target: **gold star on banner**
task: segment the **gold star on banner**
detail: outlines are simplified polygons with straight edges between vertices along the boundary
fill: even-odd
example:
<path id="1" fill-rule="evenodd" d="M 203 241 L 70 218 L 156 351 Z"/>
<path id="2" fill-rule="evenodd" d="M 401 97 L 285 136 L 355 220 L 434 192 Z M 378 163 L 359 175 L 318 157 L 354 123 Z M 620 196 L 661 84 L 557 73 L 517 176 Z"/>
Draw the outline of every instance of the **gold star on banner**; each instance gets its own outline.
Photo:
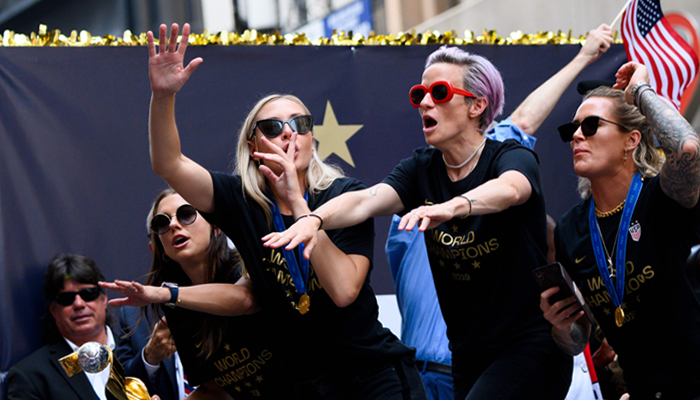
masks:
<path id="1" fill-rule="evenodd" d="M 472 264 L 473 268 L 476 269 L 481 267 L 480 264 L 480 262 L 476 261 L 475 260 Z"/>
<path id="2" fill-rule="evenodd" d="M 457 233 L 459 229 L 460 228 L 456 225 L 453 225 L 452 227 L 453 233 Z"/>
<path id="3" fill-rule="evenodd" d="M 330 100 L 327 103 L 323 124 L 315 126 L 313 131 L 315 139 L 318 141 L 318 154 L 321 159 L 324 160 L 334 153 L 351 166 L 355 167 L 354 163 L 346 142 L 364 126 L 362 125 L 339 125 L 331 105 Z"/>
<path id="4" fill-rule="evenodd" d="M 226 352 L 230 351 L 230 345 L 226 344 L 225 345 L 224 347 Z"/>

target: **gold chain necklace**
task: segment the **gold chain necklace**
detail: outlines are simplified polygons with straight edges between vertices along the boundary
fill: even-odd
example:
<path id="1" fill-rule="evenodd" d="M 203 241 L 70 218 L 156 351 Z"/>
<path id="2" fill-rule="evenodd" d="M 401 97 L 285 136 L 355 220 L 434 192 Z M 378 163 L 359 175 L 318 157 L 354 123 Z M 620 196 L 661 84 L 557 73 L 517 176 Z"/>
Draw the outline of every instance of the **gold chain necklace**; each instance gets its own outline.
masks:
<path id="1" fill-rule="evenodd" d="M 609 211 L 602 211 L 595 207 L 596 217 L 603 218 L 611 216 L 622 210 L 624 208 L 625 202 L 627 200 L 624 200 L 613 209 Z"/>

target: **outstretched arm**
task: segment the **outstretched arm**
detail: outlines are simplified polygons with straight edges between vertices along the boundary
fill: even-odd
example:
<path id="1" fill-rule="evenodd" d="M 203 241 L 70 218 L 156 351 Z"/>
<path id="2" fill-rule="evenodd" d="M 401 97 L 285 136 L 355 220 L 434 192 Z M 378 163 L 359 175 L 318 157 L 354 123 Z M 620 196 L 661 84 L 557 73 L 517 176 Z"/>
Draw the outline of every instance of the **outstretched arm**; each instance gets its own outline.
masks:
<path id="1" fill-rule="evenodd" d="M 511 121 L 526 133 L 531 135 L 535 133 L 550 113 L 564 92 L 582 71 L 589 65 L 595 61 L 610 48 L 613 39 L 612 34 L 612 27 L 602 23 L 597 29 L 590 31 L 584 44 L 577 55 L 564 67 L 529 95 L 516 109 L 511 115 Z"/>
<path id="2" fill-rule="evenodd" d="M 327 202 L 313 212 L 321 218 L 308 217 L 300 219 L 286 231 L 272 233 L 262 238 L 265 246 L 279 248 L 283 246 L 290 250 L 302 243 L 306 246 L 304 257 L 309 258 L 318 241 L 317 235 L 323 221 L 322 229 L 337 229 L 355 225 L 375 216 L 390 215 L 401 211 L 404 206 L 398 194 L 389 184 L 380 183 L 367 189 L 357 191 L 347 192 Z"/>
<path id="3" fill-rule="evenodd" d="M 660 180 L 661 187 L 665 194 L 676 201 L 684 207 L 691 208 L 696 205 L 700 196 L 700 140 L 697 133 L 682 115 L 659 98 L 653 90 L 648 90 L 642 86 L 633 95 L 632 90 L 639 82 L 648 84 L 649 80 L 647 69 L 643 65 L 633 62 L 629 62 L 621 67 L 616 75 L 617 81 L 614 87 L 620 89 L 625 89 L 625 99 L 628 104 L 634 105 L 635 101 L 640 111 L 648 120 L 659 144 L 666 157 L 661 171 Z"/>
<path id="4" fill-rule="evenodd" d="M 418 207 L 405 215 L 399 225 L 398 230 L 412 230 L 414 226 L 418 226 L 420 231 L 431 229 L 446 221 L 450 220 L 457 216 L 494 214 L 510 207 L 525 203 L 530 197 L 532 193 L 532 187 L 529 180 L 521 172 L 514 170 L 508 170 L 495 179 L 490 180 L 462 195 L 442 203 L 434 205 Z"/>
<path id="5" fill-rule="evenodd" d="M 179 135 L 175 120 L 175 96 L 203 60 L 195 57 L 185 68 L 183 62 L 189 36 L 189 24 L 184 25 L 181 39 L 178 45 L 178 24 L 173 24 L 167 37 L 167 27 L 163 23 L 159 30 L 159 49 L 157 53 L 152 31 L 147 32 L 149 59 L 149 75 L 152 92 L 149 116 L 149 133 L 151 161 L 153 170 L 184 198 L 199 210 L 206 212 L 213 212 L 213 186 L 211 178 L 205 169 L 182 154 L 180 146 Z"/>
<path id="6" fill-rule="evenodd" d="M 204 284 L 179 288 L 179 300 L 176 306 L 196 311 L 223 316 L 235 316 L 255 313 L 260 310 L 253 294 L 252 282 L 243 276 L 236 284 Z M 171 297 L 169 288 L 145 285 L 135 282 L 116 280 L 112 283 L 108 282 L 98 282 L 101 287 L 117 292 L 126 297 L 109 300 L 110 306 L 122 306 L 126 305 L 143 306 L 150 304 L 163 303 L 169 301 Z"/>

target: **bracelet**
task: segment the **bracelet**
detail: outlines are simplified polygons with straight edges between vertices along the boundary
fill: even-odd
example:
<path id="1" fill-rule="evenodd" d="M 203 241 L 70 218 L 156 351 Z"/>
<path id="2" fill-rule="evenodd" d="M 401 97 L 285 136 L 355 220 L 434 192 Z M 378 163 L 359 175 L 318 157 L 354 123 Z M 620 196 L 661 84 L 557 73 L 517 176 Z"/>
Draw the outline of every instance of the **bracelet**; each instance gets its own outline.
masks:
<path id="1" fill-rule="evenodd" d="M 461 194 L 455 197 L 461 197 L 467 200 L 467 201 L 469 205 L 469 211 L 464 215 L 460 216 L 461 218 L 465 218 L 469 216 L 471 214 L 472 210 L 472 202 L 470 198 L 464 194 Z"/>
<path id="2" fill-rule="evenodd" d="M 318 214 L 314 212 L 310 212 L 312 213 L 304 214 L 298 217 L 296 221 L 298 221 L 303 218 L 308 217 L 314 217 L 319 219 L 320 223 L 318 230 L 321 230 L 324 222 L 321 216 Z"/>
<path id="3" fill-rule="evenodd" d="M 635 99 L 635 105 L 639 108 L 641 113 L 640 103 L 642 96 L 646 91 L 651 91 L 654 93 L 656 93 L 653 87 L 649 86 L 645 86 L 640 89 L 637 93 L 637 97 Z"/>
<path id="4" fill-rule="evenodd" d="M 641 81 L 637 83 L 636 83 L 632 89 L 631 94 L 633 98 L 633 102 L 635 106 L 639 108 L 639 100 L 641 97 L 641 95 L 644 91 L 651 90 L 655 92 L 654 88 L 646 82 L 645 81 Z"/>

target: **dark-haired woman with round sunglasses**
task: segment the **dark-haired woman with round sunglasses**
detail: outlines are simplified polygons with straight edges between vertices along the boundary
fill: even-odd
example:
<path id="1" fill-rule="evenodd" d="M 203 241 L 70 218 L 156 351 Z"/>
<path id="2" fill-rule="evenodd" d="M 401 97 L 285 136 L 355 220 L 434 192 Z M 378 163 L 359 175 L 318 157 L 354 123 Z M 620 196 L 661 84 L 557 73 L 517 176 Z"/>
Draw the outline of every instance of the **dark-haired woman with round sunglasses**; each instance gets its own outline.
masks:
<path id="1" fill-rule="evenodd" d="M 150 114 L 150 148 L 153 169 L 211 222 L 232 239 L 240 253 L 249 275 L 249 287 L 202 285 L 178 292 L 178 300 L 171 300 L 166 288 L 144 287 L 150 301 L 172 301 L 178 306 L 225 315 L 241 315 L 262 308 L 271 318 L 273 334 L 288 376 L 295 383 L 286 387 L 289 398 L 316 399 L 425 399 L 425 391 L 414 363 L 413 350 L 405 346 L 377 320 L 378 308 L 375 295 L 369 285 L 374 235 L 372 220 L 346 229 L 320 232 L 318 249 L 308 259 L 293 251 L 286 251 L 264 247 L 260 239 L 271 232 L 281 231 L 299 219 L 319 219 L 310 210 L 342 193 L 365 188 L 361 182 L 343 176 L 342 171 L 321 161 L 314 147 L 313 120 L 308 109 L 297 97 L 289 95 L 270 95 L 257 102 L 248 115 L 239 133 L 236 169 L 233 175 L 207 171 L 181 153 L 174 113 L 175 94 L 202 61 L 199 57 L 184 67 L 183 61 L 190 27 L 185 25 L 178 45 L 178 27 L 174 23 L 168 36 L 165 24 L 160 27 L 160 52 L 156 53 L 152 32 L 148 33 L 149 69 L 152 91 Z"/>
<path id="2" fill-rule="evenodd" d="M 237 399 L 282 398 L 286 396 L 285 388 L 290 384 L 280 366 L 280 352 L 276 349 L 271 329 L 263 311 L 249 315 L 233 317 L 218 316 L 193 310 L 202 310 L 196 303 L 189 303 L 187 292 L 200 286 L 213 286 L 228 289 L 235 284 L 238 298 L 253 300 L 248 279 L 242 277 L 242 267 L 238 251 L 230 248 L 226 237 L 219 229 L 200 217 L 197 210 L 172 189 L 168 188 L 157 196 L 148 214 L 149 246 L 153 254 L 152 263 L 145 285 L 118 280 L 113 283 L 101 283 L 101 286 L 127 294 L 128 298 L 110 300 L 110 305 L 117 306 L 126 305 L 141 306 L 149 322 L 158 321 L 164 314 L 167 328 L 171 334 L 189 384 L 197 388 L 193 393 L 194 398 L 218 398 L 227 394 Z M 146 374 L 145 365 L 134 367 L 134 372 Z M 167 298 L 164 302 L 158 298 L 159 290 L 165 292 Z M 253 304 L 250 311 L 257 311 Z M 233 301 L 232 297 L 221 300 Z"/>
<path id="3" fill-rule="evenodd" d="M 487 139 L 484 134 L 494 118 L 503 109 L 504 89 L 500 73 L 487 59 L 453 47 L 443 47 L 428 56 L 421 84 L 412 87 L 409 93 L 409 104 L 418 109 L 426 142 L 430 147 L 417 149 L 411 157 L 402 161 L 384 181 L 366 190 L 343 194 L 315 210 L 323 222 L 323 229 L 335 229 L 353 225 L 374 216 L 398 213 L 403 216 L 398 229 L 423 230 L 433 276 L 451 347 L 455 399 L 562 399 L 566 395 L 571 377 L 572 359 L 557 348 L 551 337 L 550 327 L 538 307 L 539 291 L 530 271 L 546 263 L 547 248 L 545 207 L 536 154 L 512 140 L 501 142 Z M 268 235 L 266 245 L 273 247 L 304 245 L 309 253 L 319 241 L 320 220 L 304 218 L 287 231 Z"/>
<path id="4" fill-rule="evenodd" d="M 555 237 L 557 258 L 576 282 L 610 344 L 618 355 L 631 399 L 700 399 L 700 288 L 697 269 L 686 269 L 686 260 L 692 246 L 700 242 L 700 141 L 697 134 L 684 118 L 654 93 L 645 66 L 635 63 L 628 63 L 620 68 L 614 88 L 599 87 L 588 93 L 575 114 L 574 121 L 559 128 L 563 140 L 571 143 L 574 169 L 579 177 L 579 192 L 583 200 L 563 216 L 557 225 Z M 548 300 L 557 290 L 550 289 L 542 293 L 540 305 L 546 317 L 554 326 L 551 333 L 561 348 L 572 355 L 585 349 L 591 327 L 572 297 L 550 305 Z M 666 156 L 664 162 L 655 147 L 654 136 Z"/>

